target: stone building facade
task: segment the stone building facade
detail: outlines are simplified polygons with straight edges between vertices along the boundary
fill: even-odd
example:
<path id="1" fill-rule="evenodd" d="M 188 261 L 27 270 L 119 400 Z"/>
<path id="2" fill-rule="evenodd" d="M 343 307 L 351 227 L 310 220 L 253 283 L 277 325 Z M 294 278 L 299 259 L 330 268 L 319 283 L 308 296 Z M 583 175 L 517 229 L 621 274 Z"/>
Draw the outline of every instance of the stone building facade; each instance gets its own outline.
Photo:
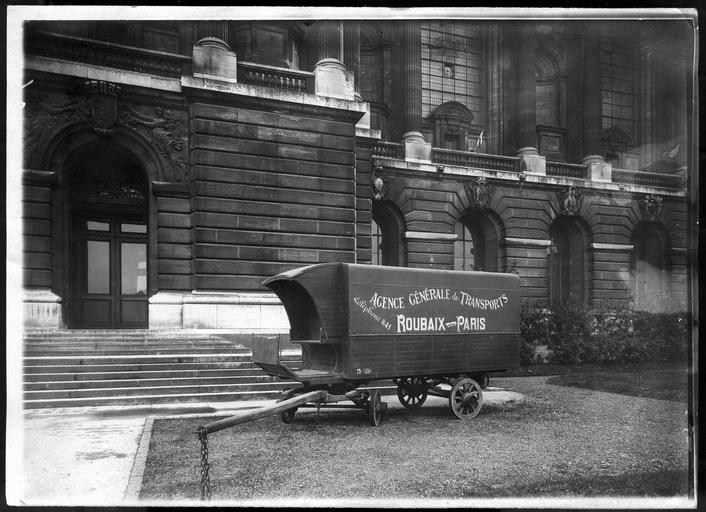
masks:
<path id="1" fill-rule="evenodd" d="M 691 203 L 687 187 L 694 176 L 694 20 L 428 20 L 26 22 L 24 29 L 23 265 L 25 326 L 29 329 L 226 329 L 259 332 L 286 331 L 289 323 L 277 299 L 260 285 L 264 278 L 294 267 L 330 261 L 519 273 L 525 297 L 545 301 L 567 296 L 582 301 L 634 302 L 640 308 L 666 307 L 662 294 L 677 308 L 687 300 Z"/>

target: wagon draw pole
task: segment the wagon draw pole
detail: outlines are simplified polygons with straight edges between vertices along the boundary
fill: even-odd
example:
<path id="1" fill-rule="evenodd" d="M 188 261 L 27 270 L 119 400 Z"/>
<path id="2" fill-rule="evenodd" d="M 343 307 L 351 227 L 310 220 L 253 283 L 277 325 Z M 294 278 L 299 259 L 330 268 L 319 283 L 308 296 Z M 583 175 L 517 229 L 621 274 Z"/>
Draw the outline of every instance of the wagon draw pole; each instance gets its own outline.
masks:
<path id="1" fill-rule="evenodd" d="M 198 428 L 196 433 L 201 444 L 201 500 L 210 500 L 211 496 L 211 490 L 209 470 L 210 466 L 208 459 L 208 434 L 212 433 L 241 424 L 253 421 L 285 411 L 308 402 L 326 402 L 329 394 L 323 390 L 317 390 L 290 398 L 277 403 L 271 407 L 266 407 L 250 412 L 230 417 L 203 425 Z"/>

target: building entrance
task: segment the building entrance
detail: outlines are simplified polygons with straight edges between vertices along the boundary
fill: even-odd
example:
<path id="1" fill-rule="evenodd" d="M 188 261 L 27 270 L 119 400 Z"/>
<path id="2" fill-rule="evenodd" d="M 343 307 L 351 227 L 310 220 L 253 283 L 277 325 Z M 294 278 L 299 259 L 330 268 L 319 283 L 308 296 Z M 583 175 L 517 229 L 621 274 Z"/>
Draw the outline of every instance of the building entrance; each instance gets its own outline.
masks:
<path id="1" fill-rule="evenodd" d="M 70 273 L 71 297 L 69 315 L 73 328 L 105 328 L 109 329 L 146 328 L 148 323 L 148 187 L 143 169 L 128 150 L 119 146 L 98 148 L 94 146 L 78 152 L 67 182 L 71 215 Z"/>
<path id="2" fill-rule="evenodd" d="M 75 287 L 75 325 L 82 328 L 142 328 L 147 326 L 147 223 L 145 218 L 117 213 L 81 212 L 75 216 L 74 247 L 75 276 L 73 280 Z"/>

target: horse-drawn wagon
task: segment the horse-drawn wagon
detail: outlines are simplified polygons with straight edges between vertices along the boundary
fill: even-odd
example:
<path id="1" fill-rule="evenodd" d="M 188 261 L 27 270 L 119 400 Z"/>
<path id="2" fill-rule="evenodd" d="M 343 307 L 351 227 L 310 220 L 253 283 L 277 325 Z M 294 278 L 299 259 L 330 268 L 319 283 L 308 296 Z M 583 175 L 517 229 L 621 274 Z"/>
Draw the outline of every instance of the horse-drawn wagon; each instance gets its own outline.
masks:
<path id="1" fill-rule="evenodd" d="M 366 386 L 375 381 L 392 380 L 397 386 L 398 399 L 407 408 L 421 407 L 428 395 L 447 397 L 454 414 L 461 419 L 471 419 L 477 415 L 482 405 L 482 389 L 487 386 L 489 374 L 517 367 L 519 363 L 519 326 L 520 308 L 519 277 L 511 273 L 466 272 L 335 263 L 327 263 L 298 268 L 267 279 L 263 284 L 275 292 L 282 302 L 290 321 L 290 340 L 302 346 L 302 367 L 294 369 L 280 361 L 278 339 L 261 339 L 253 348 L 253 361 L 270 375 L 298 381 L 301 385 L 283 392 L 281 415 L 285 422 L 292 421 L 297 407 L 317 405 L 347 400 L 368 412 L 371 424 L 377 425 L 386 406 L 381 400 L 377 389 Z M 315 396 L 315 402 L 306 399 Z"/>

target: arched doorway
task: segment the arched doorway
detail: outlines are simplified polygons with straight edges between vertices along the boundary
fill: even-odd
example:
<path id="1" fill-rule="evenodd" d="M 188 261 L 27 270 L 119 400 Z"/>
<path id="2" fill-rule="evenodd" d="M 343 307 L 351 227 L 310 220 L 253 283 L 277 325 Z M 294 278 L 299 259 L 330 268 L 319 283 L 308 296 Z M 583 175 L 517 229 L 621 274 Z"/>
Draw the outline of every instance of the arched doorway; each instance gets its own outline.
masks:
<path id="1" fill-rule="evenodd" d="M 70 262 L 70 283 L 69 320 L 71 328 L 146 328 L 148 324 L 148 184 L 145 172 L 138 158 L 125 147 L 117 144 L 92 143 L 78 148 L 68 156 L 64 184 L 67 200 L 70 241 L 67 255 Z"/>

